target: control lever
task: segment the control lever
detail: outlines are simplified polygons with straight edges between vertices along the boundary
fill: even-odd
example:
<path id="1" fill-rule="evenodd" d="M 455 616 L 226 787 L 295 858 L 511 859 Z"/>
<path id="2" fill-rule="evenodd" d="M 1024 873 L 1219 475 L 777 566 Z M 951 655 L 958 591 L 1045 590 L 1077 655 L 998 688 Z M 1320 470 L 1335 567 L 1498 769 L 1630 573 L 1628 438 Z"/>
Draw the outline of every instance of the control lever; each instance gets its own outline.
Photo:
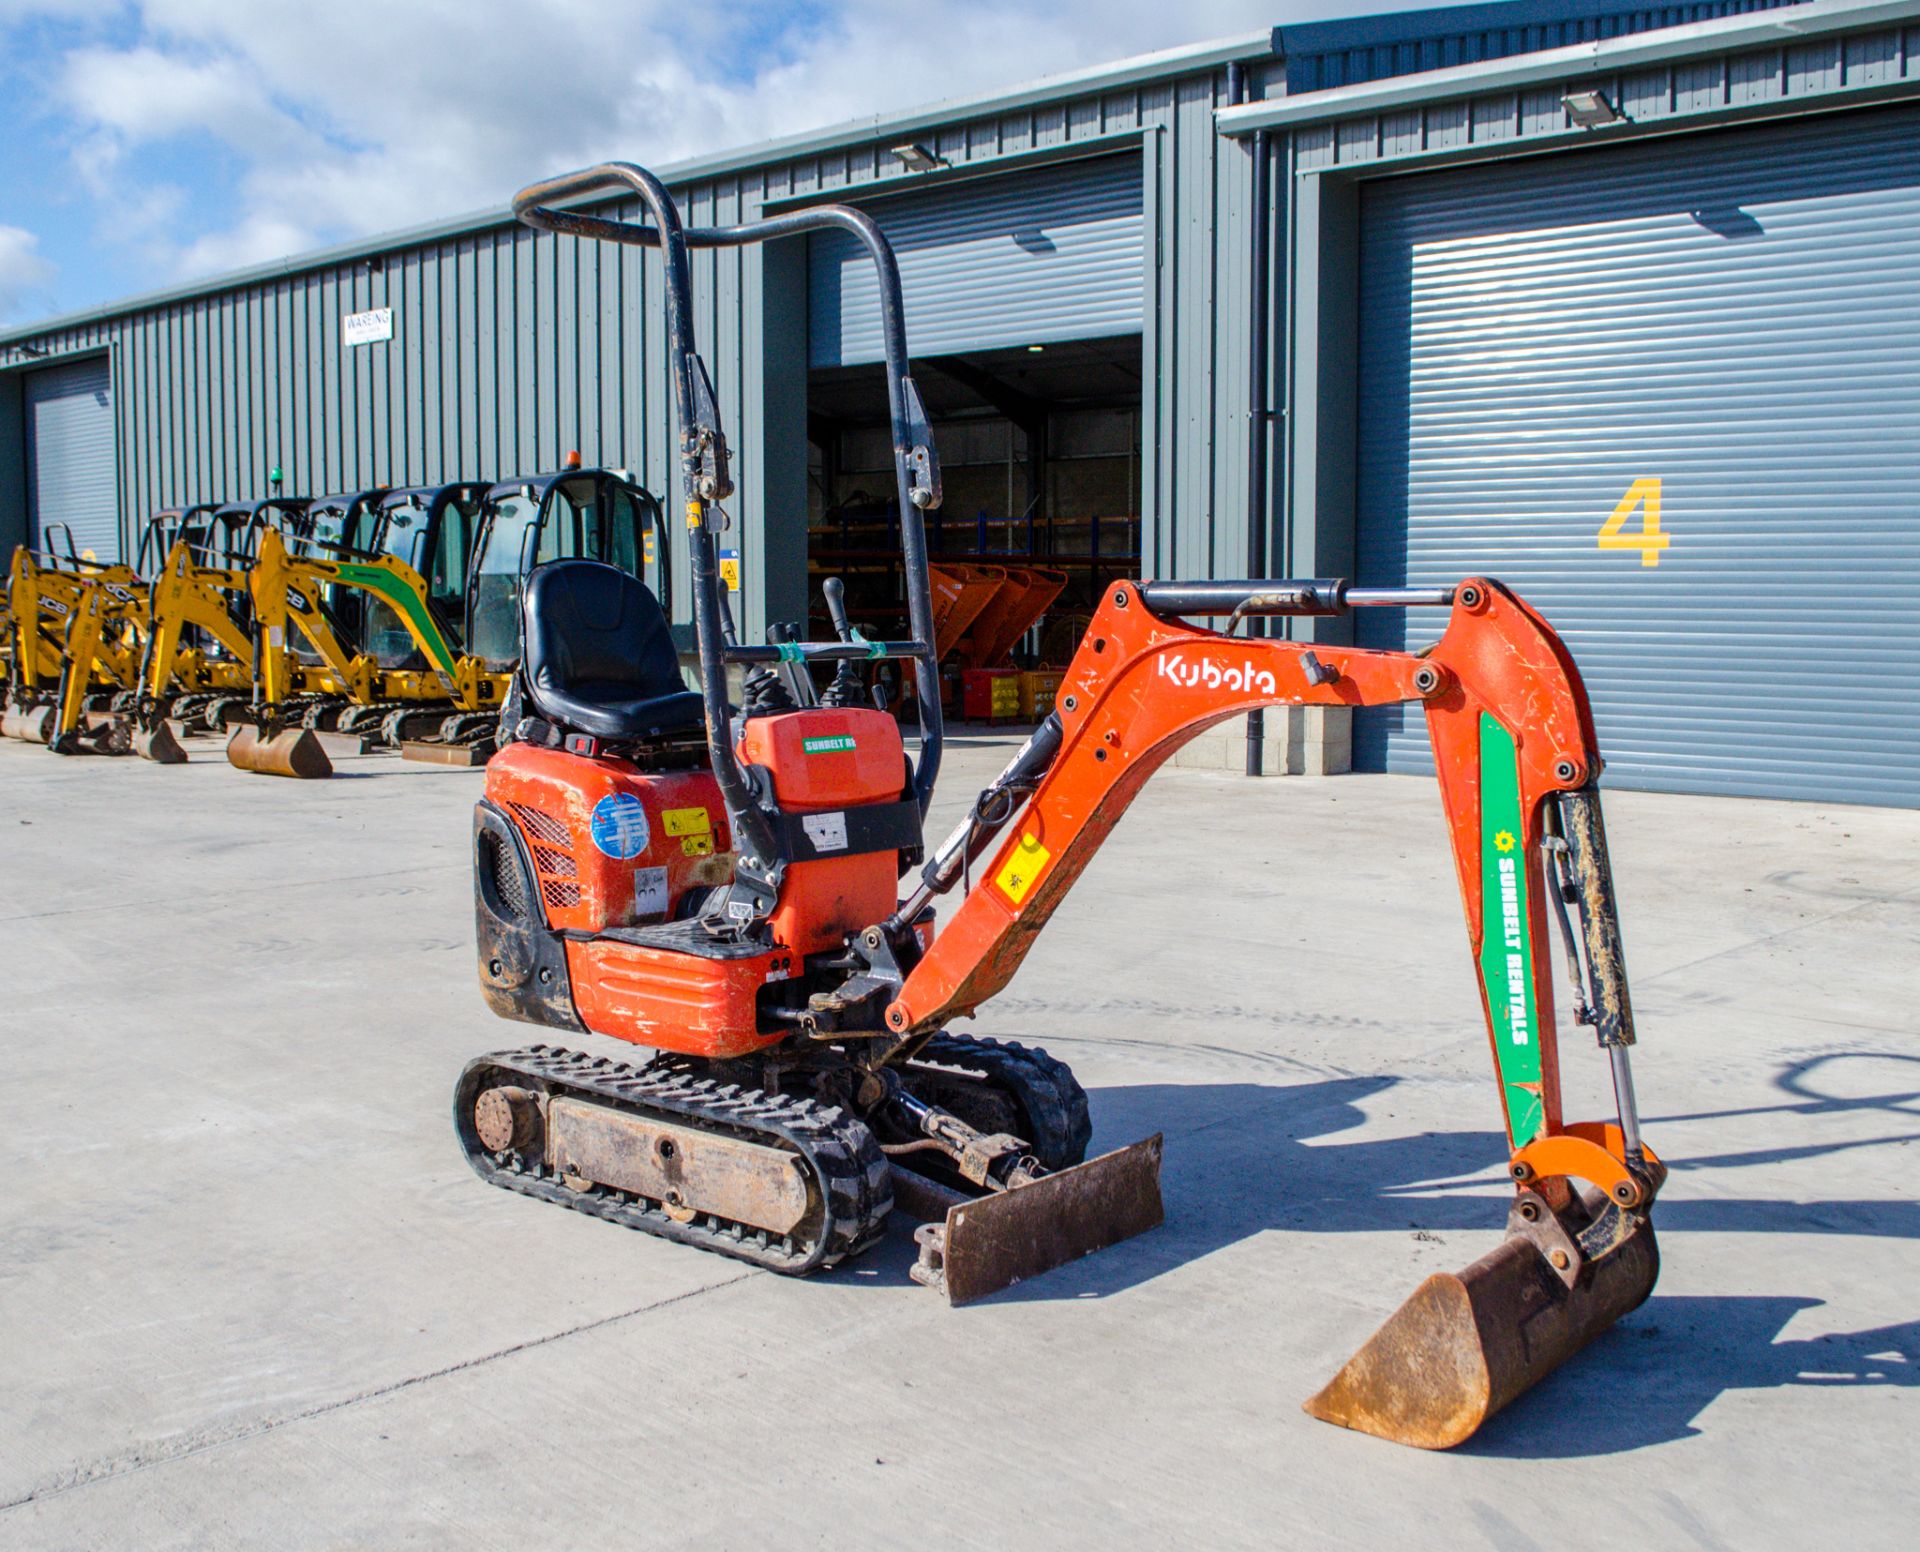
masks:
<path id="1" fill-rule="evenodd" d="M 777 672 L 795 706 L 809 707 L 819 704 L 819 699 L 812 675 L 802 662 L 784 661 L 778 665 Z M 801 639 L 800 630 L 791 622 L 781 622 L 767 628 L 769 641 L 777 645 L 791 644 Z"/>
<path id="2" fill-rule="evenodd" d="M 838 664 L 832 681 L 819 704 L 830 707 L 854 707 L 866 700 L 860 674 L 851 661 L 842 659 Z M 823 594 L 835 634 L 843 644 L 852 644 L 856 639 L 845 608 L 844 585 L 838 577 L 829 577 L 823 584 Z"/>

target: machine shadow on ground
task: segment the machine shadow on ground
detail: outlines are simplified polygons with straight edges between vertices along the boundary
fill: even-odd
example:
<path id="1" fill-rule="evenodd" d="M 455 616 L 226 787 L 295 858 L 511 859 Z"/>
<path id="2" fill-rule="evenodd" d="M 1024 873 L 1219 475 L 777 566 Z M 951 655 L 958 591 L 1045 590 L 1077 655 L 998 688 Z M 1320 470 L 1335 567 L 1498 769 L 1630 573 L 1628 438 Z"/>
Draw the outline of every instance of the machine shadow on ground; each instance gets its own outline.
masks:
<path id="1" fill-rule="evenodd" d="M 1456 1131 L 1342 1142 L 1334 1135 L 1363 1123 L 1362 1106 L 1400 1081 L 1387 1075 L 1287 1084 L 1138 1085 L 1094 1091 L 1095 1153 L 1162 1130 L 1167 1138 L 1162 1180 L 1167 1216 L 1160 1229 L 999 1293 L 981 1304 L 1079 1300 L 1114 1295 L 1268 1230 L 1307 1234 L 1407 1232 L 1418 1253 L 1407 1256 L 1404 1293 L 1434 1271 L 1459 1269 L 1491 1247 L 1503 1224 L 1503 1183 L 1485 1172 L 1505 1154 L 1505 1139 L 1494 1132 Z M 1572 1362 L 1497 1416 L 1463 1450 L 1495 1457 L 1548 1458 L 1605 1455 L 1695 1436 L 1694 1419 L 1723 1392 L 1776 1386 L 1920 1386 L 1920 1321 L 1783 1342 L 1778 1336 L 1796 1315 L 1824 1301 L 1797 1295 L 1666 1296 L 1659 1293 L 1599 1340 L 1605 1363 Z M 1679 1161 L 1654 1216 L 1665 1255 L 1684 1254 L 1694 1235 L 1720 1233 L 1836 1234 L 1920 1240 L 1920 1203 L 1687 1196 L 1688 1169 L 1731 1169 L 1814 1157 L 1863 1145 L 1846 1139 L 1816 1146 L 1754 1149 Z M 1805 1062 L 1783 1068 L 1775 1085 L 1794 1098 L 1782 1106 L 1729 1110 L 1729 1118 L 1807 1108 L 1882 1109 L 1912 1116 L 1910 1093 L 1840 1099 L 1809 1094 Z M 903 1282 L 915 1254 L 906 1225 L 842 1277 Z M 1355 1348 L 1371 1332 L 1354 1330 Z"/>

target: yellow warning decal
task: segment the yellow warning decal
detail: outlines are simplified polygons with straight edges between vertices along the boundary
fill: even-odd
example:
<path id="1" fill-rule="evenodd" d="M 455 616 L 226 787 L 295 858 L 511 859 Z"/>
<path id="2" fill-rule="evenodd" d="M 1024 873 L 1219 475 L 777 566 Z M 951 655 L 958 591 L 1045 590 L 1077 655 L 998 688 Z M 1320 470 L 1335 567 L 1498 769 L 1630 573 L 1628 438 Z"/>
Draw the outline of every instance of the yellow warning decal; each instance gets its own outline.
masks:
<path id="1" fill-rule="evenodd" d="M 1050 859 L 1050 851 L 1033 834 L 1024 834 L 996 878 L 997 885 L 1015 905 L 1020 904 Z"/>
<path id="2" fill-rule="evenodd" d="M 711 855 L 713 851 L 713 838 L 710 834 L 690 835 L 681 838 L 681 847 L 683 855 L 691 857 Z"/>
<path id="3" fill-rule="evenodd" d="M 712 827 L 708 810 L 703 807 L 688 807 L 663 810 L 662 817 L 665 833 L 676 837 L 708 833 Z"/>

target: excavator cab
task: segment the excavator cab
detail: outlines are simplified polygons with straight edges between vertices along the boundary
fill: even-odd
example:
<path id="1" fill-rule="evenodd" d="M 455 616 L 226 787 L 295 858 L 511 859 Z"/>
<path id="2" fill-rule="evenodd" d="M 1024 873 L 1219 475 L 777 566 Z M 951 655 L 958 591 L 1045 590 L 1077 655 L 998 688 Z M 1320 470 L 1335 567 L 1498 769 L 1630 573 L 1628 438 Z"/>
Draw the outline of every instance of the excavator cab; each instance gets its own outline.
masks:
<path id="1" fill-rule="evenodd" d="M 294 529 L 289 547 L 291 554 L 329 560 L 360 555 L 371 550 L 385 488 L 376 487 L 318 497 L 308 506 L 298 526 Z M 361 640 L 367 612 L 365 595 L 353 589 L 331 584 L 321 589 L 321 606 L 333 620 L 336 629 L 352 640 Z M 293 648 L 295 659 L 312 666 L 321 662 L 319 654 L 306 644 Z"/>
<path id="2" fill-rule="evenodd" d="M 576 558 L 603 562 L 642 578 L 653 575 L 658 593 L 667 593 L 662 520 L 658 499 L 619 470 L 570 468 L 553 473 L 501 482 L 487 491 L 467 577 L 463 637 L 468 651 L 493 670 L 510 670 L 520 655 L 520 604 L 523 581 L 536 567 L 555 560 Z"/>
<path id="3" fill-rule="evenodd" d="M 197 550 L 204 545 L 213 519 L 219 509 L 216 504 L 204 503 L 184 507 L 164 509 L 153 514 L 142 528 L 136 551 L 135 571 L 142 577 L 150 579 L 158 575 L 175 543 L 183 539 Z"/>
<path id="4" fill-rule="evenodd" d="M 426 584 L 425 606 L 448 637 L 460 645 L 464 620 L 465 582 L 483 512 L 487 485 L 475 482 L 404 488 L 385 494 L 371 520 L 364 548 L 371 553 L 393 557 L 412 569 Z M 384 667 L 415 668 L 426 666 L 417 643 L 389 599 L 363 593 L 359 638 L 362 648 Z"/>

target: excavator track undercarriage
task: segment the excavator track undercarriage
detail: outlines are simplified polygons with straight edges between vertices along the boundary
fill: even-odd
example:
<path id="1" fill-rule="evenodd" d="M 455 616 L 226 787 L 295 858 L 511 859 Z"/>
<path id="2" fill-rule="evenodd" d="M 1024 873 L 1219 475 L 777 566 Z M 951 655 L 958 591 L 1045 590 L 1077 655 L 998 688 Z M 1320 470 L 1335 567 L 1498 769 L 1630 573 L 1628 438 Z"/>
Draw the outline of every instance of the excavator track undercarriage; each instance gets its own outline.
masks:
<path id="1" fill-rule="evenodd" d="M 893 1204 L 888 1164 L 871 1130 L 845 1110 L 802 1096 L 766 1093 L 680 1067 L 632 1066 L 561 1048 L 541 1045 L 483 1056 L 467 1067 L 456 1090 L 453 1119 L 472 1168 L 490 1183 L 674 1241 L 715 1251 L 780 1273 L 799 1274 L 825 1269 L 870 1247 L 881 1235 Z"/>

